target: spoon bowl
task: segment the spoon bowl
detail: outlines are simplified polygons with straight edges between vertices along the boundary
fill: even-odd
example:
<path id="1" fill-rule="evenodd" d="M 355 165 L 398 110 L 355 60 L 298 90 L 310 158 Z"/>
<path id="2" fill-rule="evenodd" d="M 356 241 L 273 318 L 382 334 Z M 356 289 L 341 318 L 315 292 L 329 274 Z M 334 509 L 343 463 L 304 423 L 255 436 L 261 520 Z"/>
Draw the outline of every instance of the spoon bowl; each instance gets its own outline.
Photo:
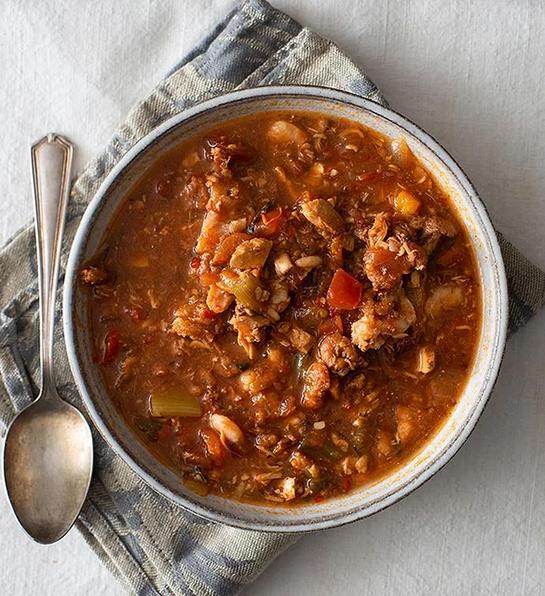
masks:
<path id="1" fill-rule="evenodd" d="M 78 410 L 62 400 L 56 393 L 49 390 L 50 394 L 46 399 L 39 399 L 23 410 L 10 426 L 4 449 L 4 471 L 6 484 L 15 514 L 26 532 L 39 543 L 50 544 L 62 538 L 74 523 L 87 493 L 92 473 L 92 438 L 88 424 Z"/>

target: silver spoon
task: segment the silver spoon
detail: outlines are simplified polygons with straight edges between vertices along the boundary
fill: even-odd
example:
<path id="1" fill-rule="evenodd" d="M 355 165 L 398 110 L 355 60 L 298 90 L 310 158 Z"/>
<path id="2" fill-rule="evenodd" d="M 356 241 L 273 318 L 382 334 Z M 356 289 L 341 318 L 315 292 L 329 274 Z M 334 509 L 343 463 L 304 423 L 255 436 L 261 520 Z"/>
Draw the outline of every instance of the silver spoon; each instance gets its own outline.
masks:
<path id="1" fill-rule="evenodd" d="M 73 146 L 59 135 L 49 134 L 31 147 L 35 208 L 35 226 L 38 257 L 38 268 L 40 303 L 40 324 L 41 390 L 38 397 L 14 419 L 8 430 L 4 450 L 4 473 L 8 495 L 16 517 L 29 535 L 38 542 L 46 544 L 52 543 L 63 537 L 73 524 L 84 502 L 91 478 L 93 458 L 92 436 L 88 424 L 78 410 L 61 399 L 55 387 L 53 355 L 55 304 L 61 245 L 68 198 Z"/>

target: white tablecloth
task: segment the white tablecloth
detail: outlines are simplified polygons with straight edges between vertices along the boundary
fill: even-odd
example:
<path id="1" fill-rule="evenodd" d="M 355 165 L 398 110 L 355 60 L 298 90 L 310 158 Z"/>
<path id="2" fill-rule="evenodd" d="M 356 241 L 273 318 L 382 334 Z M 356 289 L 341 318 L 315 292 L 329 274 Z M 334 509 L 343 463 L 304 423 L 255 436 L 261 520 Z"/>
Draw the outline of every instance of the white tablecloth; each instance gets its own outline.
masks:
<path id="1" fill-rule="evenodd" d="M 408 498 L 386 511 L 360 523 L 306 537 L 284 555 L 247 592 L 256 595 L 292 594 L 317 596 L 335 594 L 433 595 L 442 594 L 545 594 L 545 314 L 541 313 L 510 341 L 494 397 L 466 446 L 444 470 Z M 370 0 L 277 0 L 275 5 L 342 45 L 365 68 L 393 106 L 421 125 L 450 150 L 468 174 L 488 206 L 496 226 L 540 266 L 545 267 L 545 43 L 545 5 L 531 1 L 378 2 Z M 0 20 L 0 112 L 3 134 L 0 161 L 0 239 L 2 243 L 32 216 L 28 150 L 30 143 L 49 130 L 63 132 L 78 145 L 76 165 L 80 166 L 102 147 L 129 109 L 233 4 L 233 0 L 181 1 L 106 0 L 101 2 L 4 0 Z M 56 546 L 36 546 L 19 530 L 0 490 L 0 592 L 12 595 L 115 595 L 122 592 L 74 530 Z"/>

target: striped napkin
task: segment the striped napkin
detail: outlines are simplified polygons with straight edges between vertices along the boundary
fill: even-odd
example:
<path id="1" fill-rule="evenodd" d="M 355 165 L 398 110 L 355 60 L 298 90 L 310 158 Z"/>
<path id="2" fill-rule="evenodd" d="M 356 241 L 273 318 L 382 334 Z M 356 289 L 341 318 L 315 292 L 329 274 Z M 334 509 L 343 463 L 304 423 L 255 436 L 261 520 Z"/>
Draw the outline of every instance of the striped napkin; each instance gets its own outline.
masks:
<path id="1" fill-rule="evenodd" d="M 95 432 L 96 465 L 89 495 L 76 525 L 90 546 L 131 593 L 142 595 L 232 595 L 254 580 L 272 560 L 297 539 L 296 535 L 276 535 L 236 529 L 208 522 L 182 510 L 154 492 L 127 467 Z M 67 225 L 67 237 L 61 265 L 64 271 L 67 251 L 85 207 L 111 168 L 134 143 L 164 120 L 192 105 L 216 95 L 237 89 L 270 84 L 310 84 L 328 86 L 358 94 L 385 105 L 383 96 L 361 69 L 333 43 L 320 37 L 262 0 L 247 0 L 239 5 L 187 56 L 157 86 L 152 93 L 135 107 L 105 149 L 85 169 L 74 183 Z M 30 225 L 13 238 L 0 252 L 0 427 L 2 434 L 15 414 L 35 397 L 39 371 L 37 289 L 34 234 Z M 515 248 L 499 235 L 508 274 L 510 295 L 510 331 L 514 331 L 526 322 L 543 304 L 545 295 L 545 274 L 527 261 Z M 55 352 L 59 390 L 62 396 L 80 408 L 82 404 L 69 371 L 60 324 L 57 328 Z"/>

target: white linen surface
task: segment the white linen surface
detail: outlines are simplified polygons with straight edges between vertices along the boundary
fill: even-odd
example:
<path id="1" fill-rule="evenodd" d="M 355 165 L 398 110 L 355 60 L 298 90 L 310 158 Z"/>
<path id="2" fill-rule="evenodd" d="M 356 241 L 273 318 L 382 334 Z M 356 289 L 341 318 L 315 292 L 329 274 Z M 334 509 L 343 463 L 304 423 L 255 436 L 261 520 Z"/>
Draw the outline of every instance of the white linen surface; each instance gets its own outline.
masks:
<path id="1" fill-rule="evenodd" d="M 510 341 L 500 377 L 491 402 L 471 438 L 457 457 L 431 481 L 396 506 L 361 523 L 306 537 L 274 563 L 247 592 L 256 595 L 291 594 L 306 595 L 355 594 L 413 595 L 460 594 L 545 594 L 545 372 L 545 316 L 542 312 Z M 323 35 L 333 39 L 360 63 L 393 107 L 427 129 L 456 157 L 484 199 L 496 226 L 536 264 L 545 268 L 545 99 L 545 5 L 537 1 L 454 0 L 449 3 L 429 1 L 273 0 L 274 4 Z M 101 2 L 3 0 L 0 22 L 0 114 L 4 132 L 0 160 L 0 240 L 1 244 L 32 217 L 28 150 L 30 143 L 49 130 L 66 134 L 77 146 L 77 168 L 101 148 L 132 105 L 235 4 L 232 0 L 105 0 Z M 37 592 L 43 595 L 116 595 L 122 592 L 75 531 L 52 547 L 34 545 L 18 527 L 0 490 L 0 583 L 3 593 L 19 596 Z"/>

